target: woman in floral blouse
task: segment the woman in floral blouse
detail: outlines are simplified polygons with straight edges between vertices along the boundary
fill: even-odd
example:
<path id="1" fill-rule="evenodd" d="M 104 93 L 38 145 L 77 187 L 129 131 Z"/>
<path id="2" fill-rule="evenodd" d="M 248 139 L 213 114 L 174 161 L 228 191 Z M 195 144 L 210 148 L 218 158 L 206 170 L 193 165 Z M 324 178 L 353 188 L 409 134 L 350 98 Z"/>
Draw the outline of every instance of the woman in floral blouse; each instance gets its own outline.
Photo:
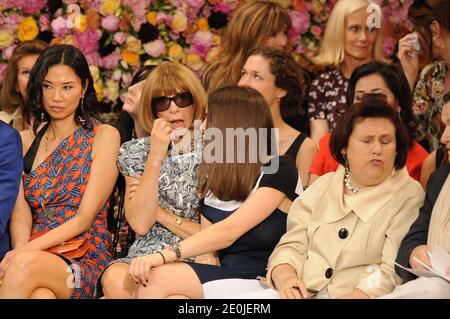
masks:
<path id="1" fill-rule="evenodd" d="M 427 62 L 437 60 L 426 66 L 421 73 L 413 94 L 413 110 L 419 121 L 417 138 L 430 152 L 439 146 L 439 138 L 442 134 L 443 128 L 440 119 L 443 103 L 444 92 L 450 91 L 450 76 L 449 72 L 450 58 L 450 2 L 446 0 L 428 1 L 415 1 L 409 10 L 408 15 L 413 24 L 418 36 L 413 33 L 407 35 L 399 41 L 399 50 L 398 57 L 412 88 L 419 72 L 419 57 Z M 414 48 L 412 42 L 416 36 L 420 44 L 420 51 Z"/>
<path id="2" fill-rule="evenodd" d="M 349 79 L 354 69 L 360 65 L 375 60 L 382 59 L 381 46 L 381 34 L 379 26 L 371 29 L 367 29 L 367 22 L 370 15 L 373 10 L 368 12 L 368 6 L 376 5 L 370 0 L 339 0 L 331 13 L 324 36 L 320 52 L 313 62 L 319 67 L 325 69 L 311 84 L 309 91 L 308 115 L 311 123 L 311 137 L 317 144 L 321 137 L 335 128 L 338 119 L 347 108 L 347 104 L 345 96 Z"/>

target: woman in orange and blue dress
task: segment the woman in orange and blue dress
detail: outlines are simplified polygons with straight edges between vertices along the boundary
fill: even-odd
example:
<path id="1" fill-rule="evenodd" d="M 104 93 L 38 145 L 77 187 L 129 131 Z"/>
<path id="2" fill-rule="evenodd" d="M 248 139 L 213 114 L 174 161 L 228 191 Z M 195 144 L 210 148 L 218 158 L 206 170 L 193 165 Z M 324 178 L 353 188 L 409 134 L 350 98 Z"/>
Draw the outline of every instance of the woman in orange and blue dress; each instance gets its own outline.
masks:
<path id="1" fill-rule="evenodd" d="M 7 253 L 0 266 L 0 298 L 92 298 L 96 279 L 111 260 L 111 235 L 108 231 L 106 219 L 107 203 L 118 174 L 116 163 L 120 140 L 117 130 L 110 126 L 101 124 L 95 117 L 96 96 L 87 62 L 81 51 L 71 45 L 58 45 L 44 51 L 32 69 L 28 91 L 29 100 L 27 106 L 33 121 L 33 129 L 22 132 L 24 160 L 24 175 L 11 220 L 11 238 L 13 250 Z M 71 258 L 66 255 L 45 251 L 74 238 L 84 240 L 88 249 L 83 255 Z"/>

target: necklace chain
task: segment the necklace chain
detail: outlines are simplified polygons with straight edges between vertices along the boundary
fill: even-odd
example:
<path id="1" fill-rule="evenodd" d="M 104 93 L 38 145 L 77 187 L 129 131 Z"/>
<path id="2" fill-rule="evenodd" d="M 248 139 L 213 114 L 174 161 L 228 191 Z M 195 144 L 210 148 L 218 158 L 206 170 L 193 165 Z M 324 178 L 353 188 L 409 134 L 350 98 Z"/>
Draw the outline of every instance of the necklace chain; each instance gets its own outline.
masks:
<path id="1" fill-rule="evenodd" d="M 176 148 L 174 143 L 172 142 L 174 141 L 170 141 L 171 145 L 170 155 L 172 156 L 181 155 L 192 152 L 194 149 L 195 145 L 195 141 L 196 140 L 192 139 L 188 146 L 184 146 L 182 147 Z"/>

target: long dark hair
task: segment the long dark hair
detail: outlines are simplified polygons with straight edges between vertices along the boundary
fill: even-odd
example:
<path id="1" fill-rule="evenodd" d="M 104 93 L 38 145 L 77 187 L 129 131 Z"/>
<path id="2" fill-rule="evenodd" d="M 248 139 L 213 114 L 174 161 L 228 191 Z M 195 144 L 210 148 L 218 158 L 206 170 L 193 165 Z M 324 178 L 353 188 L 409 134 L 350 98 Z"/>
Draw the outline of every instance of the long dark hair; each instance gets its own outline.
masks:
<path id="1" fill-rule="evenodd" d="M 33 125 L 33 130 L 35 134 L 42 122 L 52 121 L 49 115 L 45 110 L 43 106 L 42 95 L 42 87 L 43 81 L 48 72 L 49 68 L 56 65 L 65 65 L 71 68 L 80 79 L 83 87 L 87 84 L 87 88 L 84 94 L 84 99 L 83 108 L 80 101 L 75 113 L 75 120 L 78 125 L 83 125 L 88 128 L 93 128 L 89 117 L 97 117 L 97 110 L 98 104 L 92 78 L 86 58 L 79 49 L 71 45 L 55 45 L 44 50 L 36 62 L 30 74 L 30 79 L 27 88 L 28 99 L 26 108 L 27 110 L 27 120 L 30 125 L 30 119 L 34 118 Z"/>
<path id="2" fill-rule="evenodd" d="M 209 96 L 207 123 L 208 128 L 218 129 L 223 134 L 222 143 L 223 149 L 221 161 L 209 163 L 204 159 L 200 167 L 199 190 L 203 197 L 210 193 L 222 200 L 229 200 L 244 201 L 249 195 L 255 184 L 257 179 L 260 174 L 263 163 L 260 157 L 254 163 L 250 159 L 250 151 L 252 146 L 261 145 L 262 136 L 258 136 L 253 145 L 250 139 L 245 138 L 245 159 L 244 163 L 237 161 L 238 148 L 234 136 L 228 137 L 227 129 L 256 129 L 259 133 L 259 129 L 265 129 L 269 131 L 265 142 L 268 147 L 265 151 L 270 155 L 271 136 L 270 131 L 273 127 L 273 120 L 268 106 L 262 95 L 253 88 L 233 86 L 219 89 Z M 231 150 L 234 157 L 232 164 L 226 161 L 229 155 L 225 153 Z M 210 142 L 206 142 L 203 156 Z"/>
<path id="3" fill-rule="evenodd" d="M 354 70 L 349 81 L 346 97 L 348 105 L 353 104 L 356 84 L 361 78 L 374 74 L 379 74 L 395 97 L 401 109 L 400 114 L 400 118 L 407 128 L 409 137 L 411 141 L 415 140 L 414 135 L 417 129 L 417 121 L 413 114 L 412 107 L 412 94 L 403 71 L 398 65 L 385 63 L 380 61 L 373 61 L 358 67 Z"/>

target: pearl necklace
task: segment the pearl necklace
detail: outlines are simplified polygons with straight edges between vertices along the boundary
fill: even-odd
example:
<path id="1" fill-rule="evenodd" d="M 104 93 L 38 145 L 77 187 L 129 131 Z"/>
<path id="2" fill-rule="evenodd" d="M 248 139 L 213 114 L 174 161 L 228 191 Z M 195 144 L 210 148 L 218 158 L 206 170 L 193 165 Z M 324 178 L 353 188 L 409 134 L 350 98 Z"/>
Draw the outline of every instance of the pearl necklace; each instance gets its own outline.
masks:
<path id="1" fill-rule="evenodd" d="M 352 185 L 351 182 L 349 169 L 346 166 L 345 171 L 344 180 L 344 184 L 345 188 L 353 194 L 355 194 L 362 190 L 364 188 L 359 188 Z"/>

